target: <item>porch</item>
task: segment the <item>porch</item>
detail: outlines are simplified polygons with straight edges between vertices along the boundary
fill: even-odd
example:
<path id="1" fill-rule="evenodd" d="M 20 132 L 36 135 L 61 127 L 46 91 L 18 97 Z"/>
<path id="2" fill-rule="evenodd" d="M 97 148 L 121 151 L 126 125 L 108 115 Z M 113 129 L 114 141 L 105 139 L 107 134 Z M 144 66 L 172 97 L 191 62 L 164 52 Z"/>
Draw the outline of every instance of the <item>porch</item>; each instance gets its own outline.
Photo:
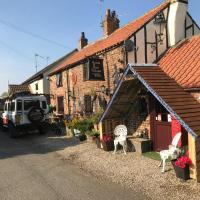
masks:
<path id="1" fill-rule="evenodd" d="M 189 154 L 193 162 L 193 166 L 191 168 L 191 177 L 199 181 L 199 174 L 200 170 L 198 162 L 198 151 L 199 147 L 198 136 L 200 132 L 198 119 L 200 118 L 200 114 L 196 111 L 200 109 L 200 105 L 187 93 L 173 80 L 169 77 L 160 69 L 154 65 L 145 66 L 128 66 L 120 82 L 117 87 L 113 96 L 100 120 L 99 127 L 101 135 L 104 133 L 112 134 L 115 127 L 119 124 L 123 124 L 127 126 L 129 135 L 137 137 L 138 136 L 145 132 L 150 140 L 152 140 L 152 150 L 159 151 L 164 149 L 168 149 L 169 144 L 171 144 L 173 136 L 178 132 L 182 132 L 182 137 L 179 146 L 188 146 Z"/>

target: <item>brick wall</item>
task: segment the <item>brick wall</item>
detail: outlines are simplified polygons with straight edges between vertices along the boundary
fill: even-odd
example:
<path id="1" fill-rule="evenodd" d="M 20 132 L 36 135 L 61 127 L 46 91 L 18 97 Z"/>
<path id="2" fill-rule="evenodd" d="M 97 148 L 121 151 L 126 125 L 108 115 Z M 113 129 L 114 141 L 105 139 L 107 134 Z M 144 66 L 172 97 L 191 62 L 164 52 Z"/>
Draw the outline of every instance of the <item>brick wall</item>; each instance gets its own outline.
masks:
<path id="1" fill-rule="evenodd" d="M 50 77 L 51 81 L 50 82 L 50 89 L 51 93 L 55 98 L 51 98 L 51 104 L 55 106 L 57 106 L 56 98 L 55 97 L 59 96 L 64 96 L 65 98 L 65 103 L 64 101 L 65 109 L 65 114 L 69 114 L 68 107 L 68 94 L 65 92 L 69 90 L 74 92 L 72 96 L 76 98 L 71 98 L 69 99 L 70 101 L 69 105 L 71 113 L 73 113 L 73 110 L 80 111 L 83 106 L 84 96 L 85 95 L 90 94 L 94 91 L 100 91 L 100 88 L 103 84 L 107 88 L 112 92 L 114 88 L 114 77 L 115 69 L 123 68 L 126 66 L 124 52 L 122 47 L 120 46 L 106 53 L 98 55 L 101 58 L 103 58 L 105 81 L 84 81 L 83 76 L 83 64 L 80 64 L 66 71 L 63 71 L 63 86 L 58 88 L 57 89 L 56 82 L 56 77 L 55 75 Z M 110 98 L 111 97 L 100 92 L 96 92 L 97 96 L 98 96 L 96 101 L 94 103 L 94 111 L 96 112 L 99 108 L 98 100 L 99 98 L 103 99 L 104 97 L 107 102 L 108 102 Z M 71 78 L 70 74 L 75 74 L 77 78 L 76 84 L 72 84 Z M 69 74 L 69 78 L 67 82 L 67 73 Z"/>
<path id="2" fill-rule="evenodd" d="M 64 97 L 64 109 L 66 114 L 68 110 L 67 101 L 68 100 L 67 97 L 66 93 L 67 89 L 67 84 L 66 71 L 63 71 L 62 74 L 62 85 L 61 87 L 57 87 L 56 82 L 56 75 L 51 76 L 50 79 L 50 85 L 51 103 L 54 107 L 55 105 L 57 109 L 58 108 L 57 101 L 57 97 L 62 96 Z"/>

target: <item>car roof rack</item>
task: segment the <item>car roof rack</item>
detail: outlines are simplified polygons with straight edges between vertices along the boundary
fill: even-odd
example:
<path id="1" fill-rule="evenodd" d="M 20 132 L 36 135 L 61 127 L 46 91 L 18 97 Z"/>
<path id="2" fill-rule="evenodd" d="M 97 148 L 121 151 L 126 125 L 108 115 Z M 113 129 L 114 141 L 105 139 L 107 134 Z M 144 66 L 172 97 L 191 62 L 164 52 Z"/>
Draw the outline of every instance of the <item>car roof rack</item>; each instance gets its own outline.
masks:
<path id="1" fill-rule="evenodd" d="M 29 92 L 25 91 L 27 92 L 18 92 L 14 94 L 13 94 L 8 98 L 11 99 L 19 97 L 32 96 L 45 96 L 45 94 L 33 94 Z"/>

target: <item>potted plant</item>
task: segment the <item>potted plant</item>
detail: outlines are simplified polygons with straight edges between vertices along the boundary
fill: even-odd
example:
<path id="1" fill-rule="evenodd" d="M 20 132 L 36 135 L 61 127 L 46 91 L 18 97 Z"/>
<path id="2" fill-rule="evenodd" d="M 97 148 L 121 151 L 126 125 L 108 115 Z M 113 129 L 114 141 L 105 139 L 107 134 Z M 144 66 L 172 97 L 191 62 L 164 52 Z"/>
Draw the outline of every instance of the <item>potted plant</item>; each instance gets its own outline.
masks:
<path id="1" fill-rule="evenodd" d="M 172 163 L 173 166 L 176 174 L 177 178 L 179 178 L 183 180 L 188 180 L 190 177 L 189 167 L 192 163 L 191 159 L 186 155 L 184 156 L 182 156 L 177 159 L 178 160 L 173 160 Z"/>
<path id="2" fill-rule="evenodd" d="M 100 134 L 99 132 L 94 129 L 86 131 L 86 133 L 85 133 L 89 142 L 97 142 L 95 141 L 97 137 L 98 138 Z"/>
<path id="3" fill-rule="evenodd" d="M 102 145 L 104 150 L 107 151 L 113 151 L 114 149 L 114 144 L 113 137 L 111 135 L 107 134 L 103 134 L 103 136 L 101 140 Z"/>

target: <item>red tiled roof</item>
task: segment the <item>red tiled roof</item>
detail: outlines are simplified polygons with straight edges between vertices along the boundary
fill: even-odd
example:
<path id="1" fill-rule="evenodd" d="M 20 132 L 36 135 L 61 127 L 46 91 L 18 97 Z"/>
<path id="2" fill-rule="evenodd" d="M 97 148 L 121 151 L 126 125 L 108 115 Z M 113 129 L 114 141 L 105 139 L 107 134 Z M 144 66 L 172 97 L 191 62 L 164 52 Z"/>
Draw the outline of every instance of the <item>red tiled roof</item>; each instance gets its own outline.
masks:
<path id="1" fill-rule="evenodd" d="M 168 50 L 168 51 L 162 58 L 159 62 L 159 64 L 162 70 L 172 78 L 180 85 L 184 88 L 200 88 L 200 35 L 197 35 L 183 41 L 176 46 Z"/>
<path id="2" fill-rule="evenodd" d="M 153 18 L 158 12 L 165 8 L 170 4 L 167 0 L 166 2 L 165 2 L 159 6 L 153 9 L 141 17 L 133 21 L 121 28 L 117 30 L 109 36 L 85 47 L 85 48 L 69 57 L 69 58 L 60 63 L 57 68 L 54 69 L 51 74 L 53 74 L 63 69 L 67 66 L 74 64 L 85 59 L 86 58 L 95 54 L 111 47 L 119 44 L 130 37 L 131 35 L 139 29 L 147 22 Z"/>
<path id="3" fill-rule="evenodd" d="M 31 92 L 29 85 L 9 85 L 9 94 L 11 95 L 21 92 Z"/>
<path id="4" fill-rule="evenodd" d="M 173 113 L 180 117 L 176 119 L 182 124 L 183 122 L 198 136 L 200 136 L 200 104 L 188 93 L 179 85 L 178 85 L 176 81 L 171 78 L 164 72 L 158 67 L 134 67 L 134 69 L 146 82 L 162 100 L 163 100 Z M 189 133 L 190 131 L 187 127 L 184 127 Z"/>

